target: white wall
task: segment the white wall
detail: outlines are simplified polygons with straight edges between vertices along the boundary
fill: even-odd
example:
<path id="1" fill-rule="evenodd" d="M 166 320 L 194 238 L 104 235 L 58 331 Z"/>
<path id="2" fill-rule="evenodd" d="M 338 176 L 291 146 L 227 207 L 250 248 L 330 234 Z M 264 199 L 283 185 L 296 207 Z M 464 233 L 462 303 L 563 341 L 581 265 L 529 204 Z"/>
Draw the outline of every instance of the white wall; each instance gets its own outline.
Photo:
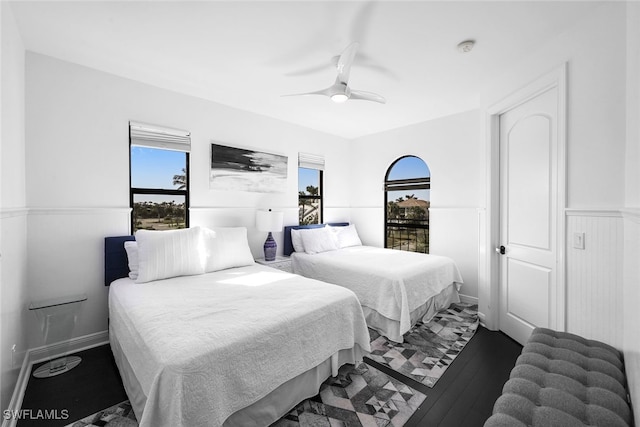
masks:
<path id="1" fill-rule="evenodd" d="M 297 154 L 301 151 L 324 155 L 326 160 L 325 183 L 326 220 L 348 220 L 348 192 L 339 174 L 348 168 L 348 160 L 344 154 L 348 141 L 332 136 L 196 98 L 175 93 L 49 57 L 28 52 L 26 63 L 26 165 L 27 175 L 29 295 L 33 300 L 83 292 L 88 295 L 74 336 L 79 336 L 107 330 L 107 288 L 103 284 L 103 240 L 104 236 L 129 234 L 129 166 L 128 121 L 135 120 L 188 130 L 192 132 L 191 175 L 191 224 L 196 225 L 221 226 L 240 225 L 248 227 L 253 253 L 259 257 L 266 235 L 254 229 L 256 207 L 286 211 L 285 224 L 297 224 Z M 212 139 L 219 143 L 259 149 L 289 156 L 288 185 L 284 193 L 240 193 L 209 190 L 209 152 Z M 29 325 L 29 347 L 42 345 L 34 318 Z M 276 233 L 276 238 L 281 249 L 282 233 Z"/>
<path id="2" fill-rule="evenodd" d="M 567 137 L 567 208 L 620 208 L 624 203 L 625 115 L 626 18 L 624 2 L 612 2 L 599 7 L 572 28 L 552 40 L 519 63 L 508 69 L 483 90 L 482 105 L 489 106 L 564 63 L 568 61 L 568 109 L 569 113 Z"/>
<path id="3" fill-rule="evenodd" d="M 477 297 L 478 251 L 478 214 L 483 202 L 484 166 L 482 158 L 483 141 L 481 127 L 481 115 L 479 111 L 470 111 L 356 139 L 350 144 L 352 162 L 350 181 L 351 205 L 351 219 L 358 229 L 365 244 L 376 246 L 384 246 L 384 194 L 383 185 L 386 173 L 391 164 L 400 157 L 407 155 L 415 155 L 426 162 L 431 172 L 430 253 L 452 257 L 457 264 L 465 281 L 460 293 L 473 298 Z"/>
<path id="4" fill-rule="evenodd" d="M 628 2 L 627 7 L 627 72 L 626 81 L 627 85 L 626 144 L 625 190 L 626 194 L 626 208 L 624 215 L 624 349 L 630 392 L 635 413 L 635 419 L 640 421 L 640 335 L 637 330 L 640 325 L 640 267 L 640 209 L 640 24 L 640 2 Z"/>
<path id="5" fill-rule="evenodd" d="M 567 181 L 567 233 L 592 230 L 620 230 L 622 220 L 620 210 L 624 206 L 625 192 L 625 125 L 626 7 L 624 2 L 612 2 L 600 6 L 573 27 L 552 40 L 519 63 L 512 66 L 485 88 L 481 97 L 483 106 L 488 107 L 567 61 L 568 79 L 568 113 L 566 159 Z M 611 318 L 607 314 L 612 309 L 592 310 L 584 317 L 586 308 L 619 301 L 616 296 L 622 293 L 622 276 L 619 272 L 613 277 L 605 276 L 606 272 L 612 270 L 611 259 L 620 259 L 623 254 L 623 239 L 619 238 L 609 250 L 613 258 L 595 256 L 602 247 L 597 244 L 603 240 L 600 236 L 586 234 L 586 248 L 584 252 L 567 245 L 565 259 L 567 296 L 566 305 L 567 328 L 590 338 L 599 339 L 618 347 L 622 345 L 622 332 L 621 316 Z M 487 311 L 492 280 L 482 280 L 480 291 L 480 311 Z M 610 298 L 603 301 L 596 300 L 605 288 Z M 595 260 L 590 264 L 579 261 L 586 258 Z M 487 247 L 486 253 L 491 257 L 495 256 Z M 577 224 L 586 229 L 576 229 Z M 612 334 L 606 331 L 621 331 Z"/>
<path id="6" fill-rule="evenodd" d="M 4 409 L 8 406 L 25 352 L 28 347 L 26 329 L 27 303 L 27 249 L 26 242 L 27 222 L 25 204 L 25 176 L 24 125 L 25 51 L 10 6 L 5 2 L 0 2 L 1 38 L 0 96 L 1 102 L 0 126 L 1 130 L 0 151 L 0 323 L 0 408 Z M 11 347 L 16 344 L 15 361 L 13 361 Z"/>

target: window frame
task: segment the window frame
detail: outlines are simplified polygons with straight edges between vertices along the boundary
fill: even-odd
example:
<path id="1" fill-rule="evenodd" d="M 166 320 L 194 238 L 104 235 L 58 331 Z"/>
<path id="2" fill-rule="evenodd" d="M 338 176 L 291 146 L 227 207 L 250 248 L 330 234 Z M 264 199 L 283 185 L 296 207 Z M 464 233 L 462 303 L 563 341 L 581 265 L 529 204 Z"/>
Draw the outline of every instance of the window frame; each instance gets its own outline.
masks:
<path id="1" fill-rule="evenodd" d="M 130 226 L 131 234 L 135 233 L 136 229 L 134 221 L 134 199 L 135 195 L 176 195 L 185 197 L 185 228 L 189 228 L 190 204 L 190 158 L 190 152 L 186 151 L 181 151 L 185 156 L 185 174 L 186 184 L 184 190 L 172 189 L 141 188 L 132 186 L 132 160 L 131 153 L 133 145 L 130 140 L 129 147 L 129 197 L 131 213 L 130 214 Z M 142 147 L 156 150 L 175 151 L 156 147 Z"/>
<path id="2" fill-rule="evenodd" d="M 388 191 L 431 190 L 431 174 L 429 168 L 429 177 L 419 178 L 409 178 L 405 179 L 389 180 L 389 175 L 397 163 L 403 159 L 413 157 L 421 160 L 428 167 L 427 163 L 420 157 L 415 155 L 405 155 L 396 159 L 388 168 L 385 174 L 384 187 L 383 186 L 384 200 L 384 215 L 383 232 L 384 248 L 388 248 L 387 235 L 389 225 L 390 226 L 398 226 L 393 224 L 389 224 L 388 211 Z M 424 225 L 415 224 L 415 228 L 430 230 L 430 224 Z"/>
<path id="3" fill-rule="evenodd" d="M 323 194 L 324 191 L 323 178 L 324 171 L 321 169 L 305 168 L 298 166 L 298 177 L 299 175 L 299 170 L 302 169 L 316 170 L 319 174 L 319 188 L 318 195 L 315 196 L 311 195 L 300 195 L 298 191 L 298 209 L 300 209 L 300 200 L 319 200 L 319 209 L 318 224 L 322 224 L 323 222 L 324 201 Z M 300 214 L 298 211 L 298 225 L 303 225 L 300 222 Z"/>

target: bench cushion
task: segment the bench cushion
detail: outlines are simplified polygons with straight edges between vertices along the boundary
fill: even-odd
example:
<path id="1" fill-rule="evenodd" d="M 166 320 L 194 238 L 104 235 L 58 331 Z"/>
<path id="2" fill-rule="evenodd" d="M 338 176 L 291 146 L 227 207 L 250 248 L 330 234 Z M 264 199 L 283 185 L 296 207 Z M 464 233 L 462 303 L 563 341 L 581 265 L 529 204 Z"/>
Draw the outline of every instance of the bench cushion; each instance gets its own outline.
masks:
<path id="1" fill-rule="evenodd" d="M 560 426 L 567 427 L 588 425 L 613 427 L 618 426 L 631 426 L 632 416 L 627 397 L 626 381 L 622 354 L 613 347 L 598 341 L 585 339 L 573 334 L 536 327 L 519 357 L 501 394 L 494 406 L 493 415 L 485 422 L 485 427 L 508 426 Z"/>

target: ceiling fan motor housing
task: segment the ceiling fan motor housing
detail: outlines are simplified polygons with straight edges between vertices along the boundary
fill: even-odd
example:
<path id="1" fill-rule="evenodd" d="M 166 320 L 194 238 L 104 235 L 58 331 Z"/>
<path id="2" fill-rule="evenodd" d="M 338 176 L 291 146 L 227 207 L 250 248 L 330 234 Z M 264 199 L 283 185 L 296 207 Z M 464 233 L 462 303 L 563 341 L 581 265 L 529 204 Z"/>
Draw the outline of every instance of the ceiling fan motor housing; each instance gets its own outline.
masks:
<path id="1" fill-rule="evenodd" d="M 330 97 L 334 102 L 339 103 L 348 100 L 351 94 L 351 90 L 345 82 L 337 81 L 331 88 L 330 93 L 331 91 Z"/>

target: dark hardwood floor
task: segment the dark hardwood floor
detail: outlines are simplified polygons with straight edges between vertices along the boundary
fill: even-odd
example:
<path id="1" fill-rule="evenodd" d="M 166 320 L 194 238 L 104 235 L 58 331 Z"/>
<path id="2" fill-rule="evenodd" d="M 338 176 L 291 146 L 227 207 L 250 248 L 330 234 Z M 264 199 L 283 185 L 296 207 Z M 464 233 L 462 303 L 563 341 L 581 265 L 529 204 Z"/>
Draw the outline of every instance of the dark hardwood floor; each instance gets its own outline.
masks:
<path id="1" fill-rule="evenodd" d="M 128 399 L 124 390 L 121 379 L 110 349 L 109 344 L 76 353 L 82 358 L 82 362 L 69 372 L 51 378 L 36 378 L 31 375 L 25 392 L 22 409 L 31 409 L 32 413 L 38 410 L 54 410 L 61 415 L 63 410 L 68 411 L 68 419 L 53 420 L 23 419 L 18 422 L 17 427 L 63 426 Z M 42 364 L 36 364 L 32 370 L 36 369 Z"/>
<path id="2" fill-rule="evenodd" d="M 480 327 L 474 336 L 434 386 L 430 388 L 401 376 L 396 372 L 369 360 L 367 362 L 391 376 L 399 379 L 427 395 L 427 398 L 405 426 L 410 427 L 424 426 L 435 427 L 469 427 L 482 426 L 492 412 L 494 402 L 501 394 L 503 385 L 509 379 L 509 374 L 523 347 L 501 332 L 496 332 Z"/>
<path id="3" fill-rule="evenodd" d="M 495 401 L 499 395 L 520 352 L 522 347 L 501 332 L 493 332 L 481 327 L 434 387 L 430 388 L 401 376 L 394 371 L 367 359 L 367 363 L 402 381 L 426 394 L 427 398 L 406 425 L 407 427 L 426 426 L 432 427 L 441 426 L 463 427 L 481 426 L 490 415 Z M 30 377 L 21 409 L 46 410 L 68 411 L 68 420 L 20 420 L 17 427 L 42 426 L 63 426 L 127 399 L 122 383 L 109 346 L 105 345 L 77 353 L 84 359 L 79 366 L 66 374 L 46 379 Z"/>

